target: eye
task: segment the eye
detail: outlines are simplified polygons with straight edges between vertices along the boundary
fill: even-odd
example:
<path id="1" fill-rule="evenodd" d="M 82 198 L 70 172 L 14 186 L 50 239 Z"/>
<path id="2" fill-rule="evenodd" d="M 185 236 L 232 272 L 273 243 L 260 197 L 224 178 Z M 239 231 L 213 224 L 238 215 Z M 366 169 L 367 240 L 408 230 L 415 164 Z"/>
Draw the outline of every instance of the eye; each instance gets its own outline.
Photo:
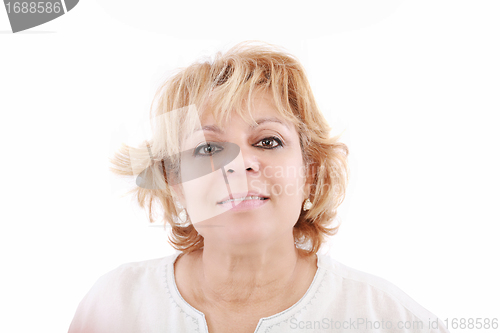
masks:
<path id="1" fill-rule="evenodd" d="M 194 149 L 194 155 L 197 156 L 211 156 L 216 153 L 223 150 L 223 148 L 213 143 L 208 143 L 200 145 Z"/>
<path id="2" fill-rule="evenodd" d="M 275 137 L 269 137 L 267 138 L 261 139 L 259 142 L 254 145 L 254 146 L 259 147 L 266 149 L 272 149 L 283 146 L 283 144 L 281 140 L 279 138 Z"/>

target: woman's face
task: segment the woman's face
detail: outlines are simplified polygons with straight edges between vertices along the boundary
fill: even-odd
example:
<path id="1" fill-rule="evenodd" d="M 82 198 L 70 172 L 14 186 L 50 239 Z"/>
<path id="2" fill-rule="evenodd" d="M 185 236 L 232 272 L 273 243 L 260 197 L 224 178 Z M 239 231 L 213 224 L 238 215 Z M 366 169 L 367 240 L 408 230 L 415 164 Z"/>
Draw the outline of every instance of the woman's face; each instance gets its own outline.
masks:
<path id="1" fill-rule="evenodd" d="M 257 125 L 247 123 L 239 116 L 235 114 L 224 128 L 217 126 L 211 113 L 206 111 L 200 119 L 201 129 L 191 134 L 183 143 L 182 150 L 190 152 L 185 159 L 181 158 L 181 179 L 186 180 L 182 182 L 182 202 L 195 228 L 205 239 L 205 243 L 210 241 L 236 243 L 240 244 L 270 240 L 286 233 L 292 234 L 293 226 L 297 222 L 303 202 L 308 196 L 309 190 L 306 184 L 306 174 L 299 137 L 294 125 L 280 116 L 274 105 L 271 95 L 267 93 L 259 93 L 254 96 L 252 113 Z M 192 177 L 193 169 L 209 166 L 209 173 L 195 179 Z"/>

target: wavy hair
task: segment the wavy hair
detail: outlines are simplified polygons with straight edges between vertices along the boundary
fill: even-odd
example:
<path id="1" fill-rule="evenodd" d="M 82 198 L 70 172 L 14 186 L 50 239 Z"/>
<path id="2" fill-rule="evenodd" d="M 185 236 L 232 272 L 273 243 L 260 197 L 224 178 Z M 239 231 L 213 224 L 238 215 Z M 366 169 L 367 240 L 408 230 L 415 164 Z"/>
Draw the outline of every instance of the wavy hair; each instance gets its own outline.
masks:
<path id="1" fill-rule="evenodd" d="M 252 94 L 261 91 L 269 92 L 273 96 L 276 108 L 281 115 L 294 124 L 299 135 L 304 163 L 307 169 L 311 187 L 310 199 L 313 205 L 309 211 L 302 211 L 293 229 L 296 247 L 310 254 L 316 253 L 328 236 L 333 235 L 338 231 L 339 225 L 331 225 L 337 214 L 337 209 L 344 199 L 348 180 L 347 146 L 339 141 L 340 136 L 330 137 L 330 127 L 317 106 L 303 67 L 295 57 L 275 46 L 261 43 L 246 42 L 236 45 L 225 53 L 219 52 L 211 59 L 206 59 L 178 71 L 163 83 L 156 92 L 150 111 L 153 137 L 135 148 L 123 144 L 110 160 L 112 172 L 119 175 L 137 177 L 137 186 L 127 193 L 134 194 L 139 206 L 147 210 L 150 222 L 156 221 L 154 206 L 160 208 L 160 218 L 171 226 L 169 241 L 174 248 L 185 253 L 203 248 L 204 240 L 187 218 L 187 223 L 182 223 L 176 205 L 176 196 L 169 183 L 179 173 L 179 160 L 171 157 L 178 155 L 182 136 L 186 129 L 194 123 L 193 114 L 199 116 L 196 112 L 186 112 L 193 105 L 200 114 L 205 108 L 208 100 L 216 122 L 221 123 L 229 121 L 232 113 L 236 112 L 245 119 L 252 121 L 249 113 Z"/>

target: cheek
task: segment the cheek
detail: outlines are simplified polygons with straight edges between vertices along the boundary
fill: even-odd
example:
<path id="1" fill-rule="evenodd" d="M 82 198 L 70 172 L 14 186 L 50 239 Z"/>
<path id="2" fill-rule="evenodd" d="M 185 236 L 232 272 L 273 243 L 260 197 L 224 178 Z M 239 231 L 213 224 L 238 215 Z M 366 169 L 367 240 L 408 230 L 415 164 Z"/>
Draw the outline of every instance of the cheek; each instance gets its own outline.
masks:
<path id="1" fill-rule="evenodd" d="M 225 182 L 215 175 L 212 174 L 193 180 L 185 182 L 182 185 L 184 193 L 184 197 L 185 207 L 189 215 L 191 223 L 195 224 L 203 221 L 217 215 L 216 206 L 216 198 L 224 194 L 224 189 L 221 185 Z"/>
<path id="2" fill-rule="evenodd" d="M 277 198 L 282 197 L 286 197 L 290 198 L 302 195 L 304 187 L 304 182 L 300 178 L 294 177 L 276 177 L 269 180 L 268 185 L 270 194 Z"/>
<path id="3" fill-rule="evenodd" d="M 206 210 L 207 208 L 202 206 L 208 206 L 206 202 L 204 202 L 203 197 L 206 201 L 206 199 L 209 194 L 210 187 L 208 185 L 207 179 L 197 179 L 192 181 L 184 182 L 182 185 L 184 197 L 184 203 L 187 210 L 191 218 L 197 220 L 199 219 L 194 217 L 196 216 L 196 211 L 202 210 Z M 206 178 L 205 176 L 201 178 Z"/>
<path id="4" fill-rule="evenodd" d="M 289 227 L 295 225 L 300 215 L 304 198 L 304 180 L 302 177 L 290 175 L 290 177 L 276 178 L 280 181 L 273 184 L 273 191 L 275 198 L 277 212 L 276 212 L 283 224 Z"/>
<path id="5" fill-rule="evenodd" d="M 272 194 L 278 197 L 286 196 L 288 201 L 296 197 L 300 201 L 304 197 L 306 177 L 306 169 L 302 162 L 302 159 L 292 158 L 294 159 L 281 159 L 279 165 L 268 165 L 264 168 L 263 173 L 264 178 L 269 184 L 270 190 Z"/>

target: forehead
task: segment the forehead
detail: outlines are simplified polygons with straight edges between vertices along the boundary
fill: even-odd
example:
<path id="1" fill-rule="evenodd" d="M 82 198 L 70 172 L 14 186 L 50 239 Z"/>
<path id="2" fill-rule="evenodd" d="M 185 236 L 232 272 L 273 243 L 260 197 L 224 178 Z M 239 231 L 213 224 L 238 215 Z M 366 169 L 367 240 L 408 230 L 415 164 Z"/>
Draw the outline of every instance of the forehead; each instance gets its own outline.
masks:
<path id="1" fill-rule="evenodd" d="M 262 90 L 253 94 L 252 97 L 245 99 L 236 105 L 230 110 L 208 104 L 207 107 L 201 109 L 200 116 L 200 120 L 201 126 L 210 125 L 215 125 L 220 128 L 223 128 L 231 125 L 233 118 L 237 117 L 243 119 L 250 127 L 255 127 L 263 123 L 272 123 L 281 124 L 291 129 L 294 127 L 289 115 L 279 111 L 271 94 Z"/>

